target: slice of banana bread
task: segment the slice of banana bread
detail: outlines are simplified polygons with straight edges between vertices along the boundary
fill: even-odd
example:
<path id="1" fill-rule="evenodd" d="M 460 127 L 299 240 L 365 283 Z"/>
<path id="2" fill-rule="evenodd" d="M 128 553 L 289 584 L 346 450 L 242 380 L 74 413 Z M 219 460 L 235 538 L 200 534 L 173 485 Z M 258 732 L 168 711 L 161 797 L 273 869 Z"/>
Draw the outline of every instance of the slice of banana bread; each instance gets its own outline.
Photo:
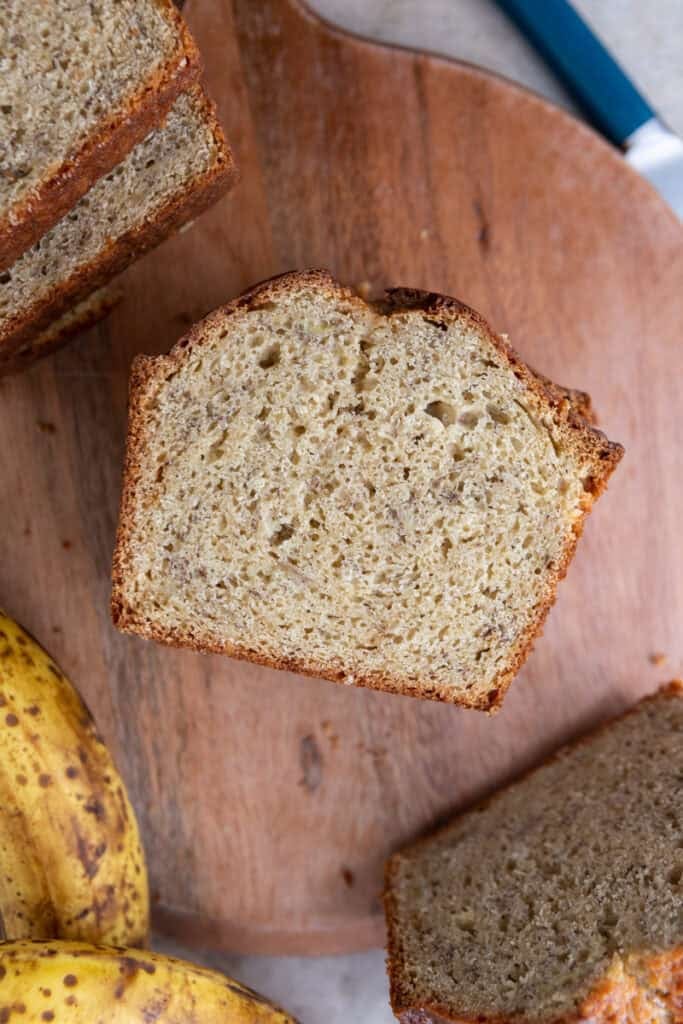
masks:
<path id="1" fill-rule="evenodd" d="M 543 384 L 477 314 L 453 299 L 400 290 L 381 306 L 366 303 L 321 271 L 288 274 L 259 286 L 199 323 L 166 357 L 136 359 L 133 370 L 126 474 L 114 570 L 113 615 L 119 628 L 165 642 L 223 653 L 326 678 L 487 709 L 495 707 L 532 646 L 572 555 L 584 518 L 622 453 L 576 413 L 565 392 Z"/>
<path id="2" fill-rule="evenodd" d="M 104 319 L 121 300 L 124 294 L 120 286 L 111 284 L 97 290 L 65 313 L 15 352 L 7 368 L 3 366 L 2 352 L 0 349 L 0 375 L 17 372 L 29 366 L 38 359 L 56 350 L 78 334 Z"/>
<path id="3" fill-rule="evenodd" d="M 4 0 L 0 5 L 0 218 L 0 271 L 5 269 L 68 211 L 100 176 L 107 173 L 160 122 L 178 94 L 199 76 L 200 64 L 197 49 L 172 0 Z"/>
<path id="4" fill-rule="evenodd" d="M 125 160 L 95 185 L 62 220 L 0 276 L 0 366 L 5 372 L 14 368 L 14 355 L 64 311 L 109 280 L 143 252 L 162 241 L 172 230 L 198 214 L 228 189 L 234 177 L 234 165 L 210 101 L 198 85 L 178 98 L 163 125 L 132 150 Z"/>
<path id="5" fill-rule="evenodd" d="M 546 764 L 459 818 L 437 834 L 394 856 L 387 865 L 385 899 L 388 932 L 388 966 L 393 1011 L 404 1024 L 435 1022 L 518 1022 L 524 1024 L 583 1021 L 595 1024 L 673 1024 L 681 1020 L 683 988 L 683 684 L 678 681 L 592 735 L 562 750 Z"/>

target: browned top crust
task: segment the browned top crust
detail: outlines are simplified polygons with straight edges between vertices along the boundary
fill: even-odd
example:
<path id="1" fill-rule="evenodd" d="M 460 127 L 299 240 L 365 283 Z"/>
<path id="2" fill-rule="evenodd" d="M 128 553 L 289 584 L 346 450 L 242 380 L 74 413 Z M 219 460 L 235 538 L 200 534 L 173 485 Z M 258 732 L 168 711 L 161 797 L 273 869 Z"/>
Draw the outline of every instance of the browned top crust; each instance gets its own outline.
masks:
<path id="1" fill-rule="evenodd" d="M 132 559 L 131 539 L 135 525 L 137 489 L 140 485 L 149 428 L 146 406 L 148 396 L 181 367 L 194 347 L 201 345 L 207 329 L 242 310 L 255 310 L 297 288 L 309 286 L 342 299 L 365 310 L 368 304 L 352 290 L 339 284 L 325 269 L 310 269 L 290 272 L 260 282 L 229 303 L 211 313 L 174 346 L 168 354 L 156 357 L 137 356 L 133 363 L 130 382 L 128 434 L 118 532 L 113 560 L 111 609 L 113 621 L 119 629 L 174 646 L 222 654 L 277 668 L 339 682 L 348 677 L 344 667 L 316 662 L 302 657 L 283 657 L 282 652 L 265 653 L 228 642 L 208 642 L 198 631 L 166 630 L 129 605 L 125 595 L 127 571 Z M 385 301 L 374 304 L 379 313 L 390 316 L 415 308 L 432 315 L 436 323 L 466 319 L 485 333 L 518 378 L 525 383 L 569 430 L 570 441 L 594 469 L 584 484 L 583 517 L 576 523 L 562 562 L 549 574 L 548 598 L 539 607 L 536 620 L 513 648 L 508 666 L 500 674 L 488 695 L 457 694 L 450 688 L 428 683 L 416 691 L 408 691 L 402 680 L 382 672 L 360 673 L 355 669 L 352 684 L 395 693 L 405 693 L 494 712 L 501 706 L 504 694 L 530 652 L 556 596 L 557 585 L 568 569 L 584 520 L 623 454 L 622 446 L 607 439 L 580 414 L 585 399 L 575 402 L 571 392 L 550 384 L 524 364 L 503 338 L 495 334 L 482 316 L 457 299 L 413 289 L 397 288 L 389 290 Z"/>
<path id="2" fill-rule="evenodd" d="M 485 332 L 493 343 L 506 358 L 516 376 L 528 385 L 554 409 L 566 411 L 569 424 L 578 431 L 585 431 L 587 427 L 593 436 L 603 440 L 604 444 L 599 453 L 599 458 L 611 468 L 604 477 L 599 473 L 602 484 L 594 496 L 601 493 L 611 472 L 623 455 L 623 447 L 617 443 L 608 441 L 603 433 L 594 428 L 595 418 L 590 396 L 584 392 L 566 388 L 556 384 L 524 363 L 510 345 L 504 336 L 495 334 L 488 323 L 478 312 L 457 299 L 414 289 L 394 288 L 387 291 L 386 302 L 377 305 L 389 314 L 415 309 L 432 314 L 441 321 L 465 318 Z"/>
<path id="3" fill-rule="evenodd" d="M 200 54 L 185 22 L 172 0 L 153 0 L 177 32 L 177 45 L 170 59 L 129 95 L 119 108 L 110 111 L 95 131 L 81 141 L 58 167 L 47 169 L 44 178 L 32 193 L 0 214 L 0 272 L 6 269 L 56 223 L 88 190 L 98 179 L 111 171 L 128 153 L 140 141 L 161 122 L 177 97 L 199 78 L 202 69 Z"/>

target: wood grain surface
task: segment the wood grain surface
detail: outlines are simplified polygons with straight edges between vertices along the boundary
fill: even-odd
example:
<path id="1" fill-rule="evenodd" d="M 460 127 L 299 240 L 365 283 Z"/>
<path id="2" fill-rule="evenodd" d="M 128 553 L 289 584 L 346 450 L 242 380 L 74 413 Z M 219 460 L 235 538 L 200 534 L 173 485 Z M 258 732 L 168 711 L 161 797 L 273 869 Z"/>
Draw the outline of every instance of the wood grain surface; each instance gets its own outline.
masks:
<path id="1" fill-rule="evenodd" d="M 683 310 L 682 236 L 673 214 L 600 138 L 538 98 L 477 70 L 405 51 L 382 49 L 329 29 L 291 0 L 188 0 L 184 10 L 205 57 L 208 81 L 239 160 L 243 181 L 233 194 L 126 274 L 126 299 L 106 323 L 31 371 L 0 383 L 0 601 L 49 647 L 84 693 L 115 752 L 140 816 L 149 858 L 157 926 L 186 943 L 246 952 L 332 952 L 381 942 L 380 871 L 385 855 L 429 825 L 529 765 L 564 739 L 623 707 L 683 668 L 683 418 L 680 414 Z M 266 275 L 310 265 L 326 266 L 343 281 L 377 293 L 387 285 L 411 285 L 452 294 L 479 308 L 536 368 L 563 383 L 591 390 L 605 430 L 626 445 L 626 456 L 590 521 L 543 637 L 496 718 L 412 699 L 356 690 L 222 659 L 166 649 L 116 633 L 108 620 L 109 574 L 120 484 L 128 369 L 134 352 L 163 352 L 202 314 Z"/>

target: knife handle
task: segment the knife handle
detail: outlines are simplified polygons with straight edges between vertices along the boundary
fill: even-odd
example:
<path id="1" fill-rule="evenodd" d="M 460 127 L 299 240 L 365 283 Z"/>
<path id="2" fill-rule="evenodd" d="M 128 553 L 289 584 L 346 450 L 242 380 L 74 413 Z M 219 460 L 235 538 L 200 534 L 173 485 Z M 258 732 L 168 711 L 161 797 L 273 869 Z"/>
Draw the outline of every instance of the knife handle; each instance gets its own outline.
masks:
<path id="1" fill-rule="evenodd" d="M 498 4 L 512 19 L 558 75 L 598 129 L 617 145 L 623 146 L 635 130 L 654 117 L 655 113 L 615 60 L 567 0 L 497 0 Z"/>

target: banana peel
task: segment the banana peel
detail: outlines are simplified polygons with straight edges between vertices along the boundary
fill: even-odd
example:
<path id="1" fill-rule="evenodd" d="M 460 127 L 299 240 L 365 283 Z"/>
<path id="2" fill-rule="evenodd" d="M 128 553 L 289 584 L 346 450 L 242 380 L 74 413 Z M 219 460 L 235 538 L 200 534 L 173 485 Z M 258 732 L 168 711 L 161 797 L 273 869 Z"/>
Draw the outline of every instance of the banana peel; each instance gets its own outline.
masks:
<path id="1" fill-rule="evenodd" d="M 146 946 L 149 928 L 149 904 L 147 872 L 136 819 L 120 776 L 88 710 L 75 688 L 41 646 L 4 612 L 0 611 L 0 935 L 7 939 L 56 938 L 134 947 Z"/>
<path id="2" fill-rule="evenodd" d="M 171 957 L 133 950 L 98 947 L 72 942 L 20 942 L 0 944 L 0 1021 L 16 1024 L 132 1024 L 142 1022 L 161 1024 L 297 1024 L 294 1019 L 243 985 L 221 974 Z"/>

